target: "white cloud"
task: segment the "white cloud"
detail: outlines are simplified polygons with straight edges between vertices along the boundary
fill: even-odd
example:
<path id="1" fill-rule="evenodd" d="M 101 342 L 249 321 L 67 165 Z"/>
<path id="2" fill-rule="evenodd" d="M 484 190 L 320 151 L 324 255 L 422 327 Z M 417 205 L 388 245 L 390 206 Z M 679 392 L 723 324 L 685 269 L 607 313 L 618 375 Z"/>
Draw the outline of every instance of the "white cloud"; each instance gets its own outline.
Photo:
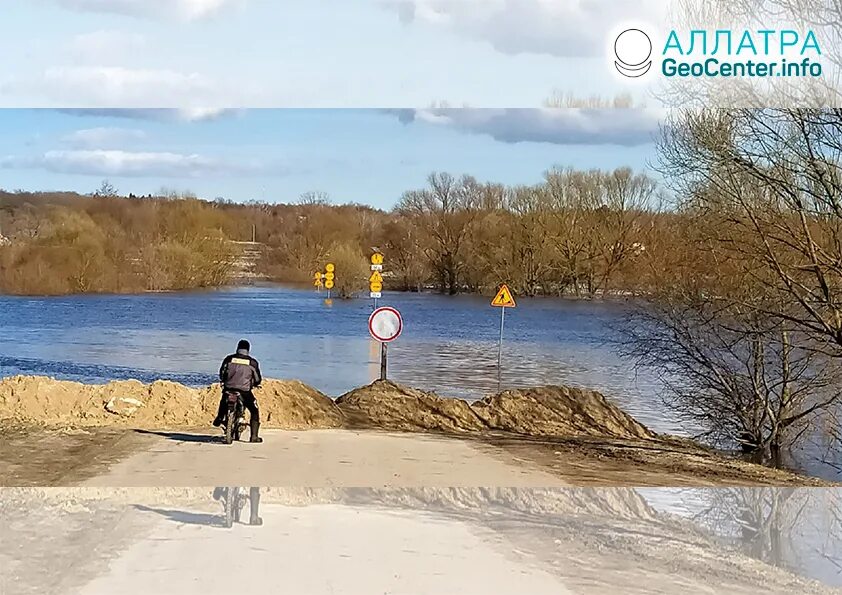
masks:
<path id="1" fill-rule="evenodd" d="M 82 12 L 101 12 L 153 18 L 176 18 L 190 21 L 212 17 L 219 13 L 223 8 L 242 2 L 244 0 L 50 0 L 63 7 Z"/>
<path id="2" fill-rule="evenodd" d="M 397 12 L 401 21 L 407 24 L 419 24 L 447 29 L 464 36 L 489 43 L 500 52 L 508 54 L 532 53 L 568 57 L 596 56 L 603 53 L 607 33 L 620 22 L 631 20 L 643 20 L 655 23 L 662 22 L 667 3 L 662 0 L 530 0 L 385 0 L 385 4 Z"/>
<path id="3" fill-rule="evenodd" d="M 403 123 L 422 122 L 434 125 L 450 127 L 464 132 L 488 135 L 499 141 L 508 143 L 529 142 L 539 142 L 563 145 L 611 145 L 634 146 L 650 143 L 657 133 L 662 116 L 661 110 L 638 108 L 595 109 L 561 108 L 520 109 L 434 108 L 430 109 L 392 111 Z"/>
<path id="4" fill-rule="evenodd" d="M 211 175 L 224 175 L 254 173 L 261 170 L 260 165 L 236 163 L 195 154 L 182 154 L 166 152 L 130 152 L 118 150 L 54 150 L 34 158 L 8 157 L 0 161 L 0 166 L 8 168 L 23 168 L 42 169 L 56 173 L 110 177 L 142 177 L 193 178 Z"/>
<path id="5" fill-rule="evenodd" d="M 212 86 L 207 79 L 197 73 L 183 73 L 170 70 L 137 69 L 107 66 L 76 66 L 48 68 L 40 79 L 25 82 L 21 85 L 53 100 L 62 100 L 85 105 L 153 105 L 190 104 L 195 98 L 214 96 Z"/>
<path id="6" fill-rule="evenodd" d="M 186 108 L 182 109 L 168 108 L 61 108 L 56 111 L 69 115 L 81 117 L 114 118 L 133 120 L 143 120 L 165 122 L 197 122 L 214 121 L 226 117 L 236 116 L 245 110 L 238 108 Z"/>
<path id="7" fill-rule="evenodd" d="M 145 139 L 147 135 L 144 130 L 114 127 L 98 127 L 78 130 L 64 137 L 62 140 L 67 143 L 76 146 L 102 149 L 125 145 L 125 144 Z"/>

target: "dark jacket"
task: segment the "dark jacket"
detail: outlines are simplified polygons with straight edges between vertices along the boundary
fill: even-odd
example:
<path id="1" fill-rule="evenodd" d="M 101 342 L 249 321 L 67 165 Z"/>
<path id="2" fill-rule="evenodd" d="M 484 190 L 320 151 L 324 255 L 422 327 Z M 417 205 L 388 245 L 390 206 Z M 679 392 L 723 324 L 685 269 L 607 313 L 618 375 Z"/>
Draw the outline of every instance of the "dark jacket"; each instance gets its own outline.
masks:
<path id="1" fill-rule="evenodd" d="M 219 374 L 220 381 L 224 388 L 237 390 L 245 392 L 249 392 L 254 388 L 260 385 L 262 378 L 257 360 L 249 355 L 248 350 L 240 349 L 234 354 L 227 356 L 222 363 Z"/>

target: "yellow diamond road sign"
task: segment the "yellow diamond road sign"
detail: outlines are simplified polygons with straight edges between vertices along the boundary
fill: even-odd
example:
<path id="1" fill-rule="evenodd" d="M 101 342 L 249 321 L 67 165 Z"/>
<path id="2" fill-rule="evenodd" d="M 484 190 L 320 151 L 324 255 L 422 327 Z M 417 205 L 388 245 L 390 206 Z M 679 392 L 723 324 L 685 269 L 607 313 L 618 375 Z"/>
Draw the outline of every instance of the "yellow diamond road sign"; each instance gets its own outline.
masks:
<path id="1" fill-rule="evenodd" d="M 494 299 L 492 300 L 491 305 L 497 307 L 516 307 L 516 303 L 511 292 L 505 283 L 501 287 Z"/>

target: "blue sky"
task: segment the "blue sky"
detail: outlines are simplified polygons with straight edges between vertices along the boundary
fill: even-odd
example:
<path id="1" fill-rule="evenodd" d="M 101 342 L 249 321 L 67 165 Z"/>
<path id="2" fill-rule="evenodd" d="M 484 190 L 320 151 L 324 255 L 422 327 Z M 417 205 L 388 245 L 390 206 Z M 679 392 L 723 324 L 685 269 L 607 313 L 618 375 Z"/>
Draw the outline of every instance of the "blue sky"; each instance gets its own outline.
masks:
<path id="1" fill-rule="evenodd" d="M 423 187 L 430 171 L 446 171 L 509 184 L 534 183 L 552 166 L 583 168 L 644 167 L 656 158 L 652 141 L 658 128 L 658 114 L 647 110 L 542 110 L 434 109 L 393 111 L 380 109 L 260 109 L 215 111 L 165 110 L 99 110 L 1 109 L 0 114 L 0 187 L 5 189 L 93 191 L 107 178 L 123 193 L 145 194 L 166 188 L 197 193 L 200 197 L 290 202 L 306 191 L 327 191 L 335 202 L 360 202 L 382 208 L 392 208 L 404 190 Z"/>

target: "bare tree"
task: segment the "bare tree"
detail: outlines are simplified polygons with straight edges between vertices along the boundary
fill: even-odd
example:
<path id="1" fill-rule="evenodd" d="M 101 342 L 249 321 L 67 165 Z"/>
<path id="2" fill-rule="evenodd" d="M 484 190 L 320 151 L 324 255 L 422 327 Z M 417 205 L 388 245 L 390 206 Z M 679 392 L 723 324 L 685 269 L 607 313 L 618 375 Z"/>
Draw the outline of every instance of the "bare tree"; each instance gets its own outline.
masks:
<path id="1" fill-rule="evenodd" d="M 118 192 L 115 186 L 108 180 L 103 180 L 99 188 L 95 192 L 94 190 L 93 196 L 100 197 L 105 197 L 110 198 L 118 195 Z"/>
<path id="2" fill-rule="evenodd" d="M 428 189 L 405 192 L 396 210 L 410 217 L 430 235 L 432 241 L 427 251 L 427 255 L 438 279 L 441 291 L 451 294 L 459 293 L 461 287 L 461 274 L 465 264 L 465 241 L 471 225 L 477 216 L 476 206 L 480 188 L 479 184 L 471 177 L 465 176 L 458 180 L 448 173 L 432 173 L 428 179 Z"/>
<path id="3" fill-rule="evenodd" d="M 661 146 L 663 169 L 679 193 L 687 197 L 686 204 L 713 221 L 707 228 L 712 249 L 740 264 L 742 270 L 765 289 L 776 293 L 775 308 L 763 310 L 765 314 L 787 320 L 812 338 L 818 347 L 842 357 L 842 110 L 763 110 L 749 110 L 686 112 L 671 121 Z"/>
<path id="4" fill-rule="evenodd" d="M 319 191 L 310 191 L 299 195 L 298 204 L 304 206 L 329 206 L 331 203 L 331 199 L 328 193 Z"/>
<path id="5" fill-rule="evenodd" d="M 838 362 L 810 348 L 803 334 L 787 323 L 761 315 L 762 308 L 746 306 L 746 282 L 735 276 L 733 289 L 689 282 L 684 287 L 669 287 L 632 309 L 621 331 L 620 350 L 638 363 L 656 371 L 662 383 L 665 402 L 683 419 L 700 430 L 698 436 L 720 446 L 738 446 L 778 464 L 783 450 L 796 444 L 822 415 L 833 415 L 842 395 L 838 387 L 842 377 Z"/>

